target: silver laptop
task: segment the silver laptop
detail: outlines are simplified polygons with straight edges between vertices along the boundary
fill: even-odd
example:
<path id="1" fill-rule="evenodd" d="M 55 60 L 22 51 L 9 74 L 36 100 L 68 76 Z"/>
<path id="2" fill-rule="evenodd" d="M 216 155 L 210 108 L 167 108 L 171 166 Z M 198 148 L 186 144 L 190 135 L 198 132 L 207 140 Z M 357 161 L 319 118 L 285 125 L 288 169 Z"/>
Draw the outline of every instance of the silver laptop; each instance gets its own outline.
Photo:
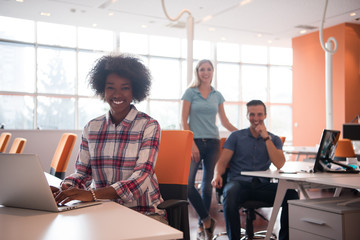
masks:
<path id="1" fill-rule="evenodd" d="M 72 201 L 63 206 L 58 206 L 54 198 L 50 189 L 49 184 L 40 163 L 38 155 L 32 154 L 10 154 L 0 153 L 0 204 L 5 206 L 41 210 L 55 212 L 63 211 L 100 204 L 102 202 L 88 202 Z"/>

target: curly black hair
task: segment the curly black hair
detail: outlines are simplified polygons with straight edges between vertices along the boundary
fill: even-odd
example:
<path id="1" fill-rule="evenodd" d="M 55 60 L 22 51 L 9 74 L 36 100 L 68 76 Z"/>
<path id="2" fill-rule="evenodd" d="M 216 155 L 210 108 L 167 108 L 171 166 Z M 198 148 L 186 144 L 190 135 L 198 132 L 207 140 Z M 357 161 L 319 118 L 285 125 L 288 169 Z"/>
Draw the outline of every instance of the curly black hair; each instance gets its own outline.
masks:
<path id="1" fill-rule="evenodd" d="M 151 76 L 150 72 L 146 66 L 141 62 L 141 60 L 133 56 L 126 54 L 122 54 L 118 55 L 108 55 L 102 57 L 96 61 L 95 65 L 89 73 L 89 84 L 94 91 L 96 95 L 100 96 L 102 100 L 105 100 L 105 83 L 108 75 L 114 73 L 121 77 L 128 79 L 131 83 L 132 87 L 133 101 L 136 102 L 140 102 L 146 98 L 149 94 L 151 83 Z"/>

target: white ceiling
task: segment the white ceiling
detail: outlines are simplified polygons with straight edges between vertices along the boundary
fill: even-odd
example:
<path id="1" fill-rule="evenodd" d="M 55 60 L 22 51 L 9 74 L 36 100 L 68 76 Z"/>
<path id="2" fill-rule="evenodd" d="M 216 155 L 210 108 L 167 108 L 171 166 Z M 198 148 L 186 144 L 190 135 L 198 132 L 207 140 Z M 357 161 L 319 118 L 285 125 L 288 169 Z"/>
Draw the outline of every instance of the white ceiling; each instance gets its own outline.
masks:
<path id="1" fill-rule="evenodd" d="M 299 36 L 301 28 L 296 27 L 300 25 L 316 27 L 308 32 L 319 30 L 326 0 L 164 0 L 165 6 L 170 17 L 174 18 L 184 9 L 189 9 L 195 21 L 195 33 L 193 37 L 197 40 L 224 41 L 233 43 L 256 44 L 291 47 L 291 38 Z M 172 22 L 166 17 L 162 8 L 161 0 L 25 0 L 21 3 L 14 0 L 0 0 L 0 15 L 42 21 L 89 27 L 93 27 L 93 24 L 97 24 L 97 28 L 126 32 L 144 33 L 154 35 L 172 36 L 186 38 L 187 34 L 185 26 L 189 14 L 185 14 L 179 19 L 179 23 Z M 326 15 L 325 28 L 346 22 L 360 24 L 360 0 L 329 0 Z M 41 12 L 51 13 L 50 17 L 40 16 Z M 208 16 L 213 16 L 207 21 L 201 21 Z M 168 27 L 174 24 L 181 27 Z M 349 16 L 355 11 L 356 16 Z M 113 12 L 113 16 L 108 15 Z"/>

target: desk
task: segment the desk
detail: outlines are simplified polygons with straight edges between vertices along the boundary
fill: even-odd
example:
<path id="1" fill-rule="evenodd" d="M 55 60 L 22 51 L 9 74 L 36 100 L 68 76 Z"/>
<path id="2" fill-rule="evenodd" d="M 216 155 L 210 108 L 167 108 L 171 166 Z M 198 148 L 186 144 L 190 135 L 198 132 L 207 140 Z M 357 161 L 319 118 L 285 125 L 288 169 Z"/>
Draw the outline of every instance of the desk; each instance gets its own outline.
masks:
<path id="1" fill-rule="evenodd" d="M 284 146 L 283 148 L 283 152 L 287 154 L 296 154 L 296 161 L 298 161 L 301 154 L 306 156 L 306 158 L 310 155 L 312 156 L 317 154 L 318 148 L 316 147 L 312 147 L 294 146 Z"/>
<path id="2" fill-rule="evenodd" d="M 103 204 L 59 213 L 55 213 L 33 210 L 5 207 L 0 207 L 0 239 L 13 240 L 23 239 L 32 240 L 97 240 L 104 239 L 108 240 L 135 239 L 153 240 L 164 239 L 177 239 L 182 238 L 183 233 L 171 227 L 119 204 L 112 202 L 105 202 Z"/>
<path id="3" fill-rule="evenodd" d="M 360 174 L 350 174 L 328 173 L 303 173 L 289 174 L 281 173 L 276 170 L 270 170 L 268 171 L 255 171 L 243 172 L 240 174 L 251 176 L 274 178 L 278 179 L 278 186 L 272 212 L 267 229 L 266 239 L 270 239 L 271 234 L 280 208 L 286 192 L 289 189 L 300 189 L 303 193 L 306 199 L 308 197 L 304 189 L 307 188 L 316 188 L 325 186 L 340 187 L 346 187 L 350 188 L 359 189 L 360 187 Z M 301 162 L 286 162 L 285 169 L 294 167 L 300 170 Z M 309 165 L 305 165 L 305 169 L 307 169 Z"/>
<path id="4" fill-rule="evenodd" d="M 183 237 L 183 233 L 180 231 L 153 219 L 119 204 L 114 202 L 109 201 L 102 204 L 58 213 L 34 210 L 16 208 L 4 207 L 0 205 L 0 239 L 13 240 L 23 239 L 32 240 L 97 240 L 104 239 L 108 240 L 137 239 L 151 240 L 164 239 L 178 239 Z M 59 186 L 61 179 L 46 173 L 44 173 L 50 186 Z"/>

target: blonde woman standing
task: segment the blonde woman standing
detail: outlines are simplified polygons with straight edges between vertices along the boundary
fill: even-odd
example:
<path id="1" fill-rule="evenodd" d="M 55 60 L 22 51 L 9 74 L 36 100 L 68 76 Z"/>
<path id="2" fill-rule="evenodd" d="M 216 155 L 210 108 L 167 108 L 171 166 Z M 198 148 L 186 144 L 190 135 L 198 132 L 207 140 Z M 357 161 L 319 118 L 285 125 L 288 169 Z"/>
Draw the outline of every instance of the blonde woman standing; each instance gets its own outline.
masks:
<path id="1" fill-rule="evenodd" d="M 198 62 L 195 71 L 195 78 L 193 82 L 182 97 L 182 127 L 186 130 L 191 130 L 194 134 L 194 143 L 192 149 L 192 156 L 188 182 L 188 197 L 190 202 L 196 211 L 199 217 L 199 223 L 197 239 L 212 239 L 216 223 L 214 219 L 209 214 L 210 204 L 211 206 L 212 190 L 211 181 L 213 177 L 214 169 L 219 153 L 219 131 L 216 125 L 216 117 L 218 113 L 222 125 L 231 132 L 237 130 L 229 121 L 225 113 L 223 104 L 225 100 L 221 93 L 213 88 L 211 84 L 213 78 L 214 68 L 211 60 L 202 60 Z M 196 174 L 201 163 L 203 171 L 201 186 L 201 195 L 195 187 L 195 180 Z"/>

